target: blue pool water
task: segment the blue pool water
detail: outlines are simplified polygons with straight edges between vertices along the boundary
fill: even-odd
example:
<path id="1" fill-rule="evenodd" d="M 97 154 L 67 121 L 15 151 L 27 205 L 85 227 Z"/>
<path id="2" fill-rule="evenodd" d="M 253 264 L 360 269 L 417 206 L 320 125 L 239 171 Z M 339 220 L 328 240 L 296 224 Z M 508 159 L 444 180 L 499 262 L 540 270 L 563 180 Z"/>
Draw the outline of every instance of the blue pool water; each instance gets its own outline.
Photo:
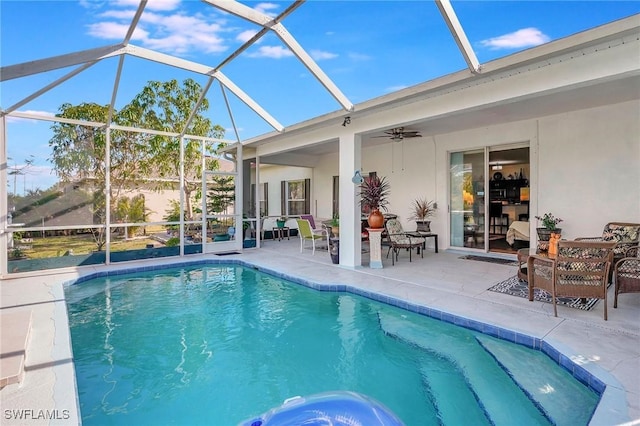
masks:
<path id="1" fill-rule="evenodd" d="M 382 403 L 408 425 L 473 425 L 587 424 L 600 397 L 571 376 L 543 353 L 346 292 L 320 292 L 240 265 L 203 265 L 99 278 L 67 287 L 66 291 L 81 412 L 84 425 L 134 424 L 235 425 L 281 404 L 288 398 L 338 390 L 357 391 Z"/>

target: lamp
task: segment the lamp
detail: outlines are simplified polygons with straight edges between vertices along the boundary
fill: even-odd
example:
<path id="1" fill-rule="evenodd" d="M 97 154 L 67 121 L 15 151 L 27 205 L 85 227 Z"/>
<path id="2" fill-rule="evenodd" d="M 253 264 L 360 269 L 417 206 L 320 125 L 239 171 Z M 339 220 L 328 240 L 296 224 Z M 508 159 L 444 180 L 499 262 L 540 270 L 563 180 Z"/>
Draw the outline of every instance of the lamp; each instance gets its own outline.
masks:
<path id="1" fill-rule="evenodd" d="M 492 166 L 492 170 L 502 170 L 502 166 L 498 163 L 496 163 L 496 164 Z"/>
<path id="2" fill-rule="evenodd" d="M 352 179 L 352 182 L 357 185 L 362 184 L 364 181 L 364 179 L 360 171 L 358 170 L 356 170 Z"/>
<path id="3" fill-rule="evenodd" d="M 342 125 L 343 127 L 347 127 L 345 126 L 351 123 L 351 119 L 350 116 L 346 116 L 348 117 L 345 117 L 343 122 Z"/>

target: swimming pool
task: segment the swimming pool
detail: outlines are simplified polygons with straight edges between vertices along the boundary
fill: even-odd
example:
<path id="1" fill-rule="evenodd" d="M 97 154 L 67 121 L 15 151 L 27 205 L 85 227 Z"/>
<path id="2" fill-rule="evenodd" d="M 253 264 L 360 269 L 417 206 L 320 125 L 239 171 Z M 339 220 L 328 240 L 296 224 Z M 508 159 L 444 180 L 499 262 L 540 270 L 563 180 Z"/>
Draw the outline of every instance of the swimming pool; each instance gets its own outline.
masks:
<path id="1" fill-rule="evenodd" d="M 347 292 L 319 292 L 244 266 L 232 265 L 202 265 L 100 278 L 67 287 L 66 291 L 81 411 L 84 424 L 236 424 L 280 404 L 289 397 L 342 389 L 363 393 L 385 404 L 408 425 L 443 424 L 514 424 L 551 424 L 587 424 L 597 404 L 599 395 L 585 386 L 541 352 Z"/>

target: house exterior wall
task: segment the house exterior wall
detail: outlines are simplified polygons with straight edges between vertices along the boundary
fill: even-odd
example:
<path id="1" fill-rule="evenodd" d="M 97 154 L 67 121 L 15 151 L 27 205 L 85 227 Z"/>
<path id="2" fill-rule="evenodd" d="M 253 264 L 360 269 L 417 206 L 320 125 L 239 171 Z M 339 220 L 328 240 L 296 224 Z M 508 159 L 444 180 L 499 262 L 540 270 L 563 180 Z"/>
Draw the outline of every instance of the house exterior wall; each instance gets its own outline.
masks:
<path id="1" fill-rule="evenodd" d="M 602 229 L 608 221 L 640 222 L 640 101 L 633 101 L 609 106 L 578 111 L 544 118 L 539 121 L 539 151 L 537 184 L 538 213 L 552 212 L 563 219 L 563 237 L 571 239 L 576 237 L 601 235 Z"/>
<path id="2" fill-rule="evenodd" d="M 432 137 L 417 138 L 370 147 L 362 146 L 362 172 L 376 171 L 379 176 L 386 176 L 391 185 L 390 212 L 399 215 L 405 229 L 412 229 L 416 226 L 409 218 L 411 201 L 420 196 L 437 201 L 439 209 L 432 219 L 432 230 L 441 236 L 442 246 L 449 247 L 447 206 L 449 190 L 449 156 L 450 152 L 521 143 L 529 143 L 531 165 L 527 174 L 531 185 L 531 235 L 535 235 L 536 222 L 533 216 L 550 212 L 562 219 L 563 237 L 569 239 L 585 236 L 599 235 L 607 222 L 614 221 L 640 222 L 640 110 L 640 100 L 487 127 L 479 128 Z M 269 204 L 279 211 L 280 199 L 280 180 L 308 177 L 312 178 L 312 213 L 319 217 L 330 217 L 332 212 L 332 177 L 338 174 L 338 153 L 323 155 L 314 169 L 278 167 L 265 168 L 260 180 L 269 182 L 270 194 Z"/>
<path id="3" fill-rule="evenodd" d="M 314 179 L 313 174 L 313 169 L 302 167 L 267 165 L 262 165 L 260 169 L 260 183 L 268 182 L 268 216 L 278 216 L 282 214 L 281 203 L 281 181 L 299 180 L 308 179 Z M 314 208 L 313 195 L 313 187 L 312 185 L 311 203 L 312 213 Z M 252 175 L 252 181 L 255 181 L 255 175 Z"/>

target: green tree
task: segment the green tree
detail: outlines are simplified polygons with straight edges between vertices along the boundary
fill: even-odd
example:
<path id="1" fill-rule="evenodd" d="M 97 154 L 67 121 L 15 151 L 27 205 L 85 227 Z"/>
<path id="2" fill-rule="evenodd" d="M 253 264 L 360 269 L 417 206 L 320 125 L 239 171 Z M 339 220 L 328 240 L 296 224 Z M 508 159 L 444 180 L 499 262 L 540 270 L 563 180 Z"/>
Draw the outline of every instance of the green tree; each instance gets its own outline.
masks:
<path id="1" fill-rule="evenodd" d="M 131 118 L 139 118 L 139 126 L 145 128 L 206 137 L 221 138 L 225 135 L 222 126 L 212 124 L 210 120 L 202 115 L 209 107 L 209 102 L 205 97 L 199 105 L 196 105 L 203 88 L 192 79 L 185 79 L 181 87 L 176 79 L 165 82 L 150 81 L 140 94 L 123 110 L 123 114 Z M 200 141 L 186 140 L 184 146 L 184 187 L 186 220 L 193 220 L 194 214 L 193 205 L 201 195 L 201 178 L 203 171 L 203 155 L 206 170 L 217 170 L 219 165 L 215 156 L 218 146 L 208 143 L 203 147 Z M 153 154 L 155 174 L 162 178 L 172 178 L 180 175 L 180 138 L 155 135 L 149 139 L 149 145 Z M 166 188 L 169 184 L 158 180 L 159 189 Z M 195 107 L 195 115 L 190 116 Z"/>
<path id="2" fill-rule="evenodd" d="M 48 143 L 52 149 L 51 160 L 61 182 L 83 182 L 86 191 L 92 194 L 93 200 L 92 210 L 94 224 L 104 224 L 106 216 L 105 194 L 106 170 L 105 164 L 106 154 L 106 135 L 104 129 L 91 126 L 59 122 L 52 125 L 53 136 Z M 95 122 L 105 122 L 108 115 L 108 106 L 103 106 L 93 103 L 83 103 L 76 106 L 66 103 L 61 106 L 57 117 Z M 105 228 L 91 229 L 98 250 L 101 250 L 105 242 Z"/>
<path id="3" fill-rule="evenodd" d="M 212 179 L 216 185 L 209 191 L 208 198 L 210 200 L 207 204 L 207 209 L 209 213 L 221 213 L 228 214 L 229 207 L 233 205 L 235 201 L 235 179 L 231 176 L 216 176 Z"/>
<path id="4" fill-rule="evenodd" d="M 167 82 L 150 81 L 134 99 L 119 111 L 113 111 L 112 122 L 124 126 L 219 138 L 224 135 L 224 129 L 203 116 L 210 105 L 205 98 L 198 106 L 198 100 L 202 91 L 200 84 L 188 78 L 181 86 L 175 79 Z M 144 183 L 156 190 L 176 187 L 177 183 L 170 180 L 180 175 L 179 138 L 119 130 L 110 130 L 110 181 L 109 192 L 111 203 L 109 207 L 113 213 L 123 191 L 135 189 Z M 52 126 L 53 136 L 48 143 L 52 149 L 51 160 L 61 182 L 82 182 L 86 191 L 93 195 L 93 224 L 102 224 L 106 223 L 106 145 L 107 137 L 105 128 L 59 122 Z M 192 200 L 199 196 L 200 180 L 203 170 L 203 154 L 206 168 L 213 170 L 219 167 L 214 157 L 216 147 L 209 143 L 203 150 L 201 142 L 188 140 L 185 144 L 184 166 L 185 180 L 184 188 L 188 220 L 193 218 Z M 109 115 L 109 106 L 92 103 L 73 105 L 66 103 L 61 106 L 57 117 L 90 122 L 107 123 Z M 92 230 L 99 251 L 105 244 L 105 229 Z"/>
<path id="5" fill-rule="evenodd" d="M 125 196 L 118 199 L 114 215 L 114 220 L 125 223 L 132 222 L 146 222 L 148 217 L 148 210 L 145 205 L 145 198 L 143 194 L 139 194 L 129 198 Z M 140 227 L 138 226 L 129 226 L 125 228 L 125 236 L 129 238 L 134 236 L 136 232 Z"/>

